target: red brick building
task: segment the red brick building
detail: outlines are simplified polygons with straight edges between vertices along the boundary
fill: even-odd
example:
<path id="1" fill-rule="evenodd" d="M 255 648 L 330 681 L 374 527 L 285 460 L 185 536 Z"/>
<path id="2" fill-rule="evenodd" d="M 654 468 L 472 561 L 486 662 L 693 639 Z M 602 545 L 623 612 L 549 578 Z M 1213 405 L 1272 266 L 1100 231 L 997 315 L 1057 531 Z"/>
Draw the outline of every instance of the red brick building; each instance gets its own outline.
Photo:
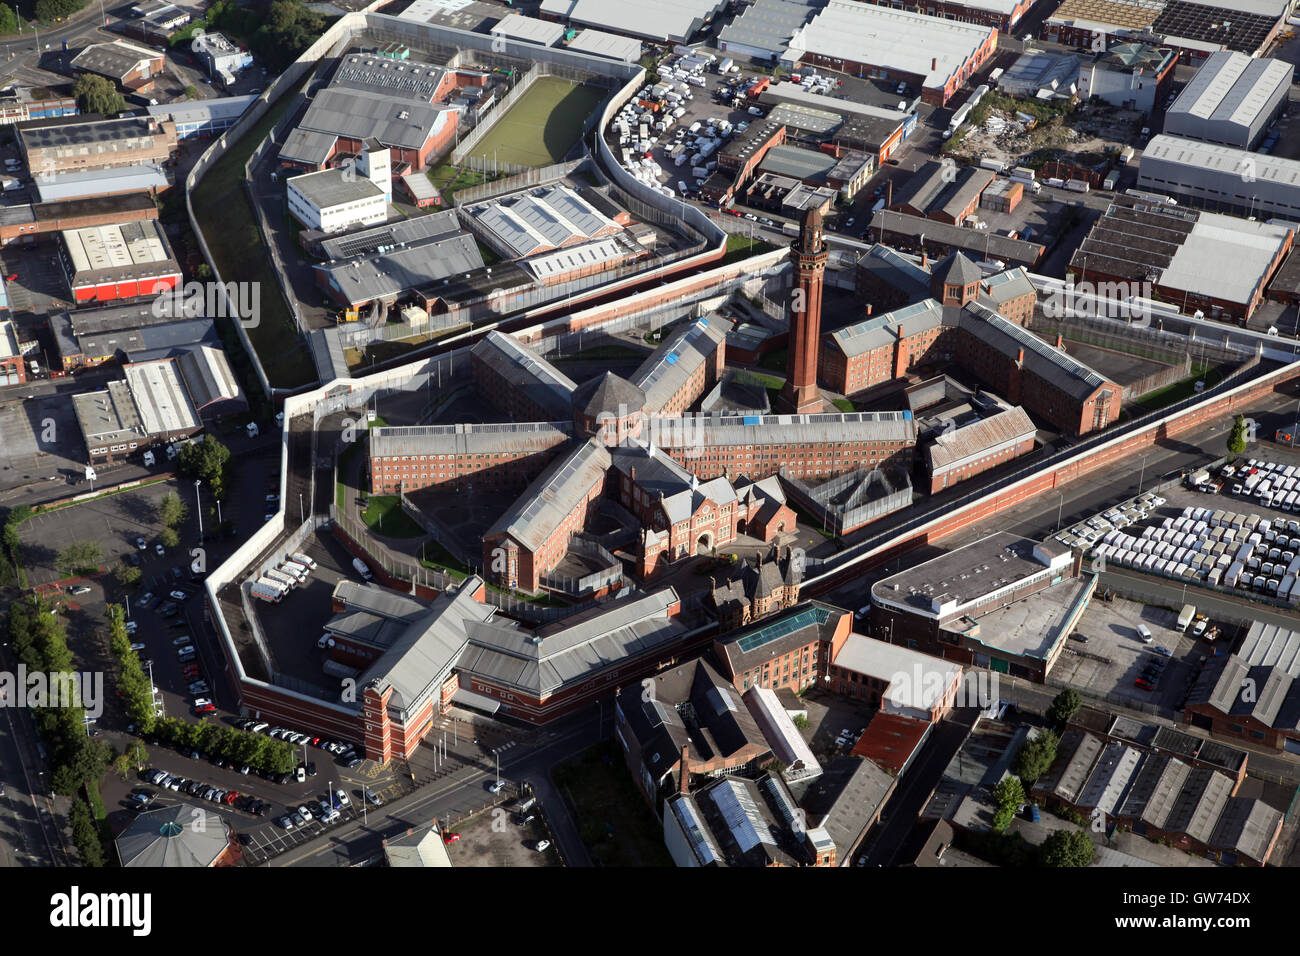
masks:
<path id="1" fill-rule="evenodd" d="M 799 237 L 791 246 L 790 257 L 794 273 L 794 281 L 788 313 L 789 328 L 787 376 L 778 403 L 782 411 L 798 415 L 819 413 L 825 404 L 818 389 L 818 365 L 823 282 L 828 253 L 822 234 L 822 215 L 815 207 L 804 215 Z"/>
<path id="2" fill-rule="evenodd" d="M 1079 435 L 1102 429 L 1118 420 L 1123 389 L 1055 347 L 1049 346 L 1017 324 L 1031 314 L 1036 295 L 1021 269 L 986 279 L 981 269 L 957 252 L 938 263 L 929 274 L 913 266 L 911 276 L 900 273 L 898 297 L 923 295 L 921 282 L 928 279 L 930 297 L 852 325 L 827 336 L 823 341 L 822 380 L 827 387 L 845 394 L 853 394 L 922 370 L 960 364 L 1013 405 L 1020 405 L 1070 434 Z M 888 281 L 883 271 L 867 269 L 868 282 Z"/>
<path id="3" fill-rule="evenodd" d="M 426 426 L 419 428 L 372 428 L 369 433 L 370 475 L 370 494 L 389 495 L 432 487 L 518 491 L 541 474 L 572 438 L 572 430 L 566 421 L 555 424 L 540 422 L 515 425 L 508 429 L 472 424 Z"/>
<path id="4" fill-rule="evenodd" d="M 775 690 L 786 688 L 796 693 L 821 682 L 828 672 L 828 667 L 850 636 L 853 622 L 853 613 L 819 602 L 812 601 L 799 604 L 785 611 L 764 619 L 760 623 L 714 640 L 713 654 L 720 664 L 721 672 L 742 694 L 754 685 Z"/>

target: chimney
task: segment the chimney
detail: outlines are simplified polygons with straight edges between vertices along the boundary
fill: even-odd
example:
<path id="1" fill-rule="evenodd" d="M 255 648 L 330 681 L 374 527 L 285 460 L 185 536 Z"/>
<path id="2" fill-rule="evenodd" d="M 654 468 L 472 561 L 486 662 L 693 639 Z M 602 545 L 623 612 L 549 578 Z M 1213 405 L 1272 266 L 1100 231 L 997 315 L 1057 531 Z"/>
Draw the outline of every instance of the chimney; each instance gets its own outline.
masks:
<path id="1" fill-rule="evenodd" d="M 689 794 L 689 745 L 683 745 L 680 758 L 680 774 L 679 793 L 684 796 Z"/>
<path id="2" fill-rule="evenodd" d="M 922 249 L 921 264 L 921 269 L 928 269 L 928 255 L 926 251 Z"/>
<path id="3" fill-rule="evenodd" d="M 1024 359 L 1024 352 L 1023 348 L 1019 348 L 1017 356 L 1017 365 L 1023 365 Z"/>
<path id="4" fill-rule="evenodd" d="M 866 316 L 871 317 L 873 313 L 873 304 L 868 303 L 866 307 Z"/>
<path id="5" fill-rule="evenodd" d="M 931 72 L 937 71 L 937 58 L 932 58 Z"/>
<path id="6" fill-rule="evenodd" d="M 1063 349 L 1063 334 L 1058 333 L 1055 338 L 1055 342 L 1054 344 L 1057 349 Z"/>

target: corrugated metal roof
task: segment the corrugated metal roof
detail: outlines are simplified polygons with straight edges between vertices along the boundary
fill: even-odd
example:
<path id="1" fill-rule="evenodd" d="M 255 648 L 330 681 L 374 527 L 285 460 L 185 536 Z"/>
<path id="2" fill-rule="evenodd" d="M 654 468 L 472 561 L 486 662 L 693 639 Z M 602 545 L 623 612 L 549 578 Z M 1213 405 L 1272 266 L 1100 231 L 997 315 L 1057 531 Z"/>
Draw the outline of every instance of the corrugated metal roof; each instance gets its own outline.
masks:
<path id="1" fill-rule="evenodd" d="M 1022 407 L 1016 406 L 986 419 L 982 419 L 949 432 L 939 434 L 926 451 L 932 474 L 938 474 L 1002 447 L 1035 437 L 1036 428 Z"/>
<path id="2" fill-rule="evenodd" d="M 496 536 L 508 536 L 530 550 L 538 550 L 551 534 L 595 486 L 603 482 L 611 463 L 610 451 L 593 439 L 588 440 L 550 466 L 538 477 L 484 535 L 485 540 Z"/>
<path id="3" fill-rule="evenodd" d="M 513 390 L 524 394 L 532 403 L 545 410 L 556 421 L 567 419 L 571 414 L 572 395 L 578 386 L 542 356 L 510 335 L 493 330 L 471 350 L 472 359 L 483 363 L 508 382 Z"/>
<path id="4" fill-rule="evenodd" d="M 718 349 L 723 346 L 730 324 L 726 319 L 714 313 L 677 327 L 664 337 L 660 345 L 642 364 L 629 379 L 645 393 L 644 411 L 648 414 L 655 414 L 665 406 L 703 365 L 716 355 Z"/>
<path id="5" fill-rule="evenodd" d="M 569 440 L 572 436 L 572 421 L 566 420 L 547 423 L 501 423 L 473 424 L 469 423 L 421 426 L 378 427 L 369 429 L 371 458 L 418 455 L 470 455 L 493 452 L 545 451 Z"/>

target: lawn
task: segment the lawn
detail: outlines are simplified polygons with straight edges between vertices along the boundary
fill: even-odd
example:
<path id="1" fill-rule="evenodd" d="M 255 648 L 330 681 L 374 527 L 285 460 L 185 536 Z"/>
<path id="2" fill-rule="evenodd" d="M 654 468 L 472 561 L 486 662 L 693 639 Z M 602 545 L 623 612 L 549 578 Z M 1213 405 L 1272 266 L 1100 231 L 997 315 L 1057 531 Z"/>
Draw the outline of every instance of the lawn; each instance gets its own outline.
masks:
<path id="1" fill-rule="evenodd" d="M 588 749 L 578 759 L 555 768 L 552 777 L 572 803 L 582 839 L 594 863 L 601 866 L 632 867 L 672 867 L 673 862 L 664 844 L 662 828 L 635 785 L 614 743 L 607 741 Z"/>
<path id="2" fill-rule="evenodd" d="M 728 233 L 727 237 L 726 252 L 720 264 L 727 264 L 769 251 L 775 247 L 769 243 L 757 237 L 752 238 L 738 233 Z"/>
<path id="3" fill-rule="evenodd" d="M 268 254 L 254 219 L 248 197 L 242 184 L 244 165 L 252 153 L 294 101 L 297 89 L 287 91 L 254 128 L 250 130 L 211 167 L 192 193 L 193 212 L 223 281 L 252 281 L 260 284 L 260 321 L 247 332 L 272 387 L 290 388 L 313 383 L 317 375 L 305 343 L 298 334 L 281 292 Z M 217 324 L 228 325 L 231 320 L 223 319 Z"/>
<path id="4" fill-rule="evenodd" d="M 850 413 L 855 412 L 856 409 L 852 401 L 846 398 L 836 398 L 831 401 L 841 412 Z"/>
<path id="5" fill-rule="evenodd" d="M 426 532 L 401 509 L 399 496 L 370 496 L 362 515 L 362 519 L 371 530 L 380 535 L 397 538 L 410 538 L 423 536 Z"/>
<path id="6" fill-rule="evenodd" d="M 1135 404 L 1147 411 L 1159 410 L 1195 394 L 1195 383 L 1203 379 L 1209 370 L 1209 366 L 1195 365 L 1191 375 L 1184 379 L 1141 396 L 1135 400 Z"/>
<path id="7" fill-rule="evenodd" d="M 475 147 L 474 156 L 492 168 L 492 162 L 538 167 L 562 161 L 579 137 L 589 116 L 599 108 L 609 94 L 604 88 L 578 84 L 559 77 L 545 76 L 538 79 L 510 108 Z"/>
<path id="8" fill-rule="evenodd" d="M 469 569 L 437 541 L 431 538 L 423 544 L 420 559 L 422 565 L 428 568 L 444 571 L 458 580 L 462 580 L 468 576 Z"/>

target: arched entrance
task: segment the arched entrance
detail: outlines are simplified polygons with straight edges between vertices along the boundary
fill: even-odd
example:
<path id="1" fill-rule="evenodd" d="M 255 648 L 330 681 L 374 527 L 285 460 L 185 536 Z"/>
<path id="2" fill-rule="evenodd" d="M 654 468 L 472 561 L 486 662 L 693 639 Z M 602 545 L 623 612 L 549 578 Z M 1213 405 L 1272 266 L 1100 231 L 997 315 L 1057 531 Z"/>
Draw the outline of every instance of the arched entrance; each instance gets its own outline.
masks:
<path id="1" fill-rule="evenodd" d="M 714 537 L 712 532 L 707 531 L 700 534 L 697 540 L 697 553 L 702 554 L 707 554 L 712 551 L 714 544 Z"/>

